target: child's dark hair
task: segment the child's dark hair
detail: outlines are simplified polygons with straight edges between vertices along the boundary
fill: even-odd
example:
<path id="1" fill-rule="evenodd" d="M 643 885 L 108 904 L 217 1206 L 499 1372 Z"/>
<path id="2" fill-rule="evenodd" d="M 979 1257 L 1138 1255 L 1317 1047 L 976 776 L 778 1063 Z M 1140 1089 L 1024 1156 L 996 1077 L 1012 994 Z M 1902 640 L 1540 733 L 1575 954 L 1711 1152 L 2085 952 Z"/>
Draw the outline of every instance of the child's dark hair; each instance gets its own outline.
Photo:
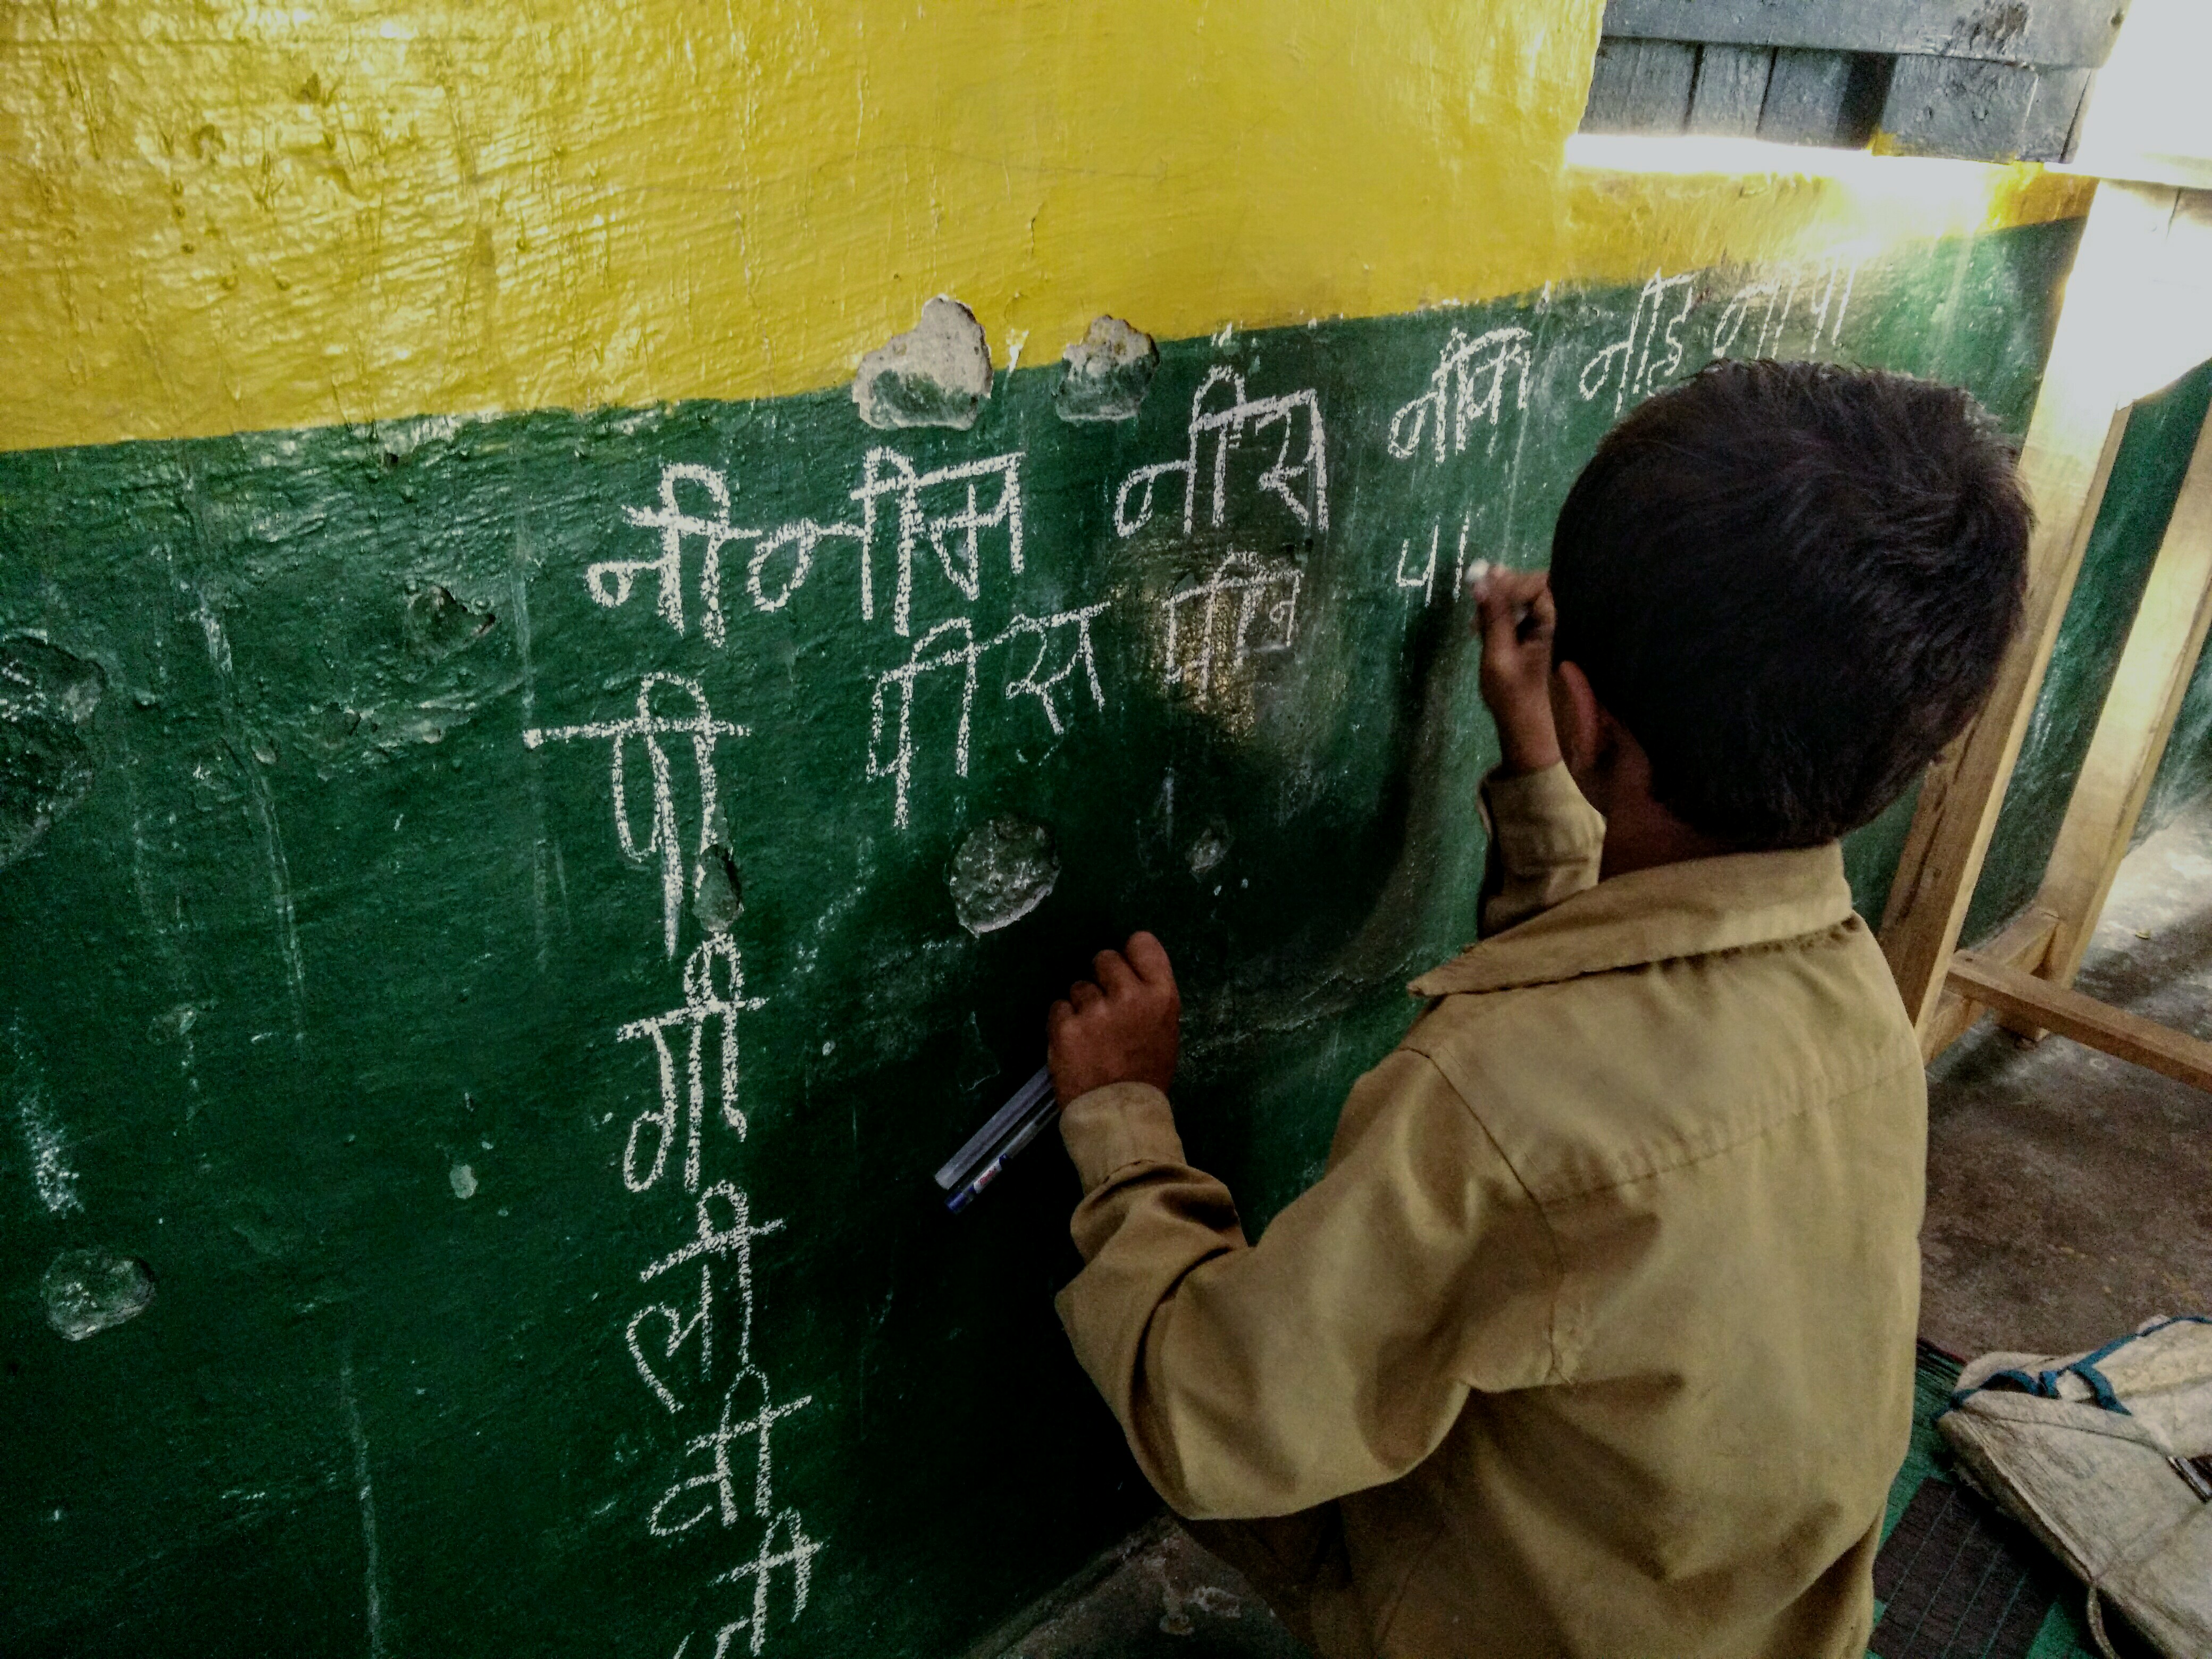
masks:
<path id="1" fill-rule="evenodd" d="M 1558 608 L 1557 659 L 1579 665 L 1600 700 L 1649 754 L 1656 799 L 1692 828 L 1747 850 L 1817 845 L 1869 821 L 1963 728 L 1984 698 L 2021 616 L 2031 516 L 2007 444 L 1968 393 L 1901 375 L 1809 363 L 1726 362 L 1646 402 L 1609 432 L 1571 489 L 1555 527 L 1551 581 Z"/>

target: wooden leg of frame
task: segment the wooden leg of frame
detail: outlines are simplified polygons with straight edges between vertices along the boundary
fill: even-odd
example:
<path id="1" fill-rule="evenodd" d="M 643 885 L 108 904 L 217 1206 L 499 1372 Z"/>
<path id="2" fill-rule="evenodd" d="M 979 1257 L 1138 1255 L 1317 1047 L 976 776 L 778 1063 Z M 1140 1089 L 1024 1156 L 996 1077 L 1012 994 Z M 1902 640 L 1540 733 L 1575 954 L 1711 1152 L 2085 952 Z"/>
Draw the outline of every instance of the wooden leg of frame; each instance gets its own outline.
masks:
<path id="1" fill-rule="evenodd" d="M 2057 917 L 2057 931 L 2043 975 L 2061 986 L 2072 984 L 2133 832 L 2212 623 L 2212 420 L 2200 435 L 2038 895 L 2037 906 Z"/>
<path id="2" fill-rule="evenodd" d="M 2115 364 L 2125 316 L 2127 284 L 2139 280 L 2146 248 L 2155 252 L 2171 224 L 2178 194 L 2170 190 L 2101 185 L 2087 226 L 2021 462 L 2021 477 L 2039 516 L 2031 550 L 2025 623 L 1980 716 L 1929 770 L 1880 931 L 1885 951 L 1927 1053 L 1947 981 L 1947 970 L 2096 512 L 2125 421 Z"/>

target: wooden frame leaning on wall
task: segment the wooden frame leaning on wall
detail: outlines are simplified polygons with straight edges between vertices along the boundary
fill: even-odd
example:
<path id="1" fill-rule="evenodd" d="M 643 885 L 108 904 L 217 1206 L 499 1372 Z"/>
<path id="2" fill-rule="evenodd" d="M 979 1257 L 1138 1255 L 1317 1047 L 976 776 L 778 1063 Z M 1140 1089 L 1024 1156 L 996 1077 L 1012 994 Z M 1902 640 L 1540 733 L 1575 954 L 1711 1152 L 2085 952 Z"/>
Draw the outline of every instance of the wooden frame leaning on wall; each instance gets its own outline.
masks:
<path id="1" fill-rule="evenodd" d="M 1993 938 L 1962 952 L 1959 936 L 2134 401 L 2199 360 L 2191 329 L 2160 332 L 2163 319 L 2212 311 L 2212 192 L 2106 182 L 2099 187 L 2069 287 L 2020 466 L 2036 513 L 2024 623 L 1981 714 L 1929 769 L 1890 894 L 1880 937 L 1928 1059 L 1943 1051 L 1985 1011 L 2030 1037 L 2051 1030 L 2212 1091 L 2212 1046 L 2106 1006 L 2071 987 L 2134 830 L 2212 621 L 2212 421 L 2200 435 L 2040 888 L 2031 904 Z"/>

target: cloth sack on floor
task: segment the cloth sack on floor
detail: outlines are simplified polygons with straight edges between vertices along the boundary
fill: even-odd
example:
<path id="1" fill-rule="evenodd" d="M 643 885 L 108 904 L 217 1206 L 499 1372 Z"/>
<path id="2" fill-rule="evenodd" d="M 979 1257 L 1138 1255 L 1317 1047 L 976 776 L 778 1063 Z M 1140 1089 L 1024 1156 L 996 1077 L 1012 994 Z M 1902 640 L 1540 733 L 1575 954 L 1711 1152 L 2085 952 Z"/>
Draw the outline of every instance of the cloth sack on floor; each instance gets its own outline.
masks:
<path id="1" fill-rule="evenodd" d="M 2089 1586 L 2088 1617 L 2100 1649 L 2111 1659 L 2100 1602 L 2116 1604 L 2139 1631 L 2172 1659 L 2200 1659 L 2212 1653 L 2212 1505 L 2172 1460 L 2212 1455 L 2212 1317 L 2192 1315 L 2148 1322 L 2136 1332 L 2084 1354 L 2053 1358 L 2012 1353 L 1988 1354 L 1967 1364 L 1937 1425 L 1974 1482 L 2029 1528 Z"/>

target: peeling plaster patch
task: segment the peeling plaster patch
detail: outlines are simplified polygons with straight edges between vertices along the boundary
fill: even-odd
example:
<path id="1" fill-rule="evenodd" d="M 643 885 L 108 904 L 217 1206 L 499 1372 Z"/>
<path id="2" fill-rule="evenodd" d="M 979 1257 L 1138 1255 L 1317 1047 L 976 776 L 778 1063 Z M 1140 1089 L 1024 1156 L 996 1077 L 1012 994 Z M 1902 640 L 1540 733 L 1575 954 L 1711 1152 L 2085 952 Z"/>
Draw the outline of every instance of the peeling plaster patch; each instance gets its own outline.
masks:
<path id="1" fill-rule="evenodd" d="M 442 585 L 434 584 L 411 592 L 405 601 L 402 622 L 404 636 L 410 653 L 434 662 L 470 645 L 495 625 L 497 617 L 488 608 L 463 600 Z"/>
<path id="2" fill-rule="evenodd" d="M 65 1133 L 54 1110 L 37 1057 L 27 1049 L 19 1027 L 11 1027 L 7 1036 L 13 1062 L 9 1083 L 29 1158 L 33 1182 L 42 1204 L 51 1214 L 62 1215 L 83 1210 L 76 1188 L 80 1176 L 68 1161 Z"/>
<path id="3" fill-rule="evenodd" d="M 8 866 L 34 845 L 51 825 L 88 793 L 96 769 L 83 732 L 105 692 L 105 674 L 99 666 L 31 635 L 16 635 L 0 642 L 0 868 Z"/>
<path id="4" fill-rule="evenodd" d="M 708 836 L 693 871 L 691 909 L 702 927 L 711 935 L 726 935 L 744 912 L 743 878 L 731 848 L 725 812 L 718 801 L 707 827 Z"/>
<path id="5" fill-rule="evenodd" d="M 1074 422 L 1115 422 L 1133 419 L 1139 413 L 1160 361 L 1154 338 L 1121 319 L 1103 314 L 1092 321 L 1083 339 L 1066 347 L 1061 377 L 1054 394 L 1054 409 L 1062 420 Z"/>
<path id="6" fill-rule="evenodd" d="M 142 1313 L 153 1299 L 155 1283 L 148 1267 L 137 1259 L 102 1249 L 77 1249 L 58 1253 L 42 1279 L 41 1288 L 49 1325 L 65 1340 L 78 1341 L 125 1322 Z"/>
<path id="7" fill-rule="evenodd" d="M 465 1163 L 454 1163 L 449 1171 L 449 1182 L 455 1197 L 465 1201 L 472 1197 L 477 1189 L 478 1182 L 471 1164 Z"/>
<path id="8" fill-rule="evenodd" d="M 1040 825 L 1010 817 L 995 819 L 967 834 L 957 848 L 947 883 L 960 923 L 975 936 L 1005 927 L 1031 912 L 1051 894 L 1060 868 L 1048 831 Z"/>
<path id="9" fill-rule="evenodd" d="M 970 309 L 949 296 L 940 295 L 925 303 L 917 326 L 861 358 L 851 392 L 864 422 L 881 429 L 934 425 L 963 430 L 972 427 L 992 389 L 992 371 L 985 331 Z"/>

